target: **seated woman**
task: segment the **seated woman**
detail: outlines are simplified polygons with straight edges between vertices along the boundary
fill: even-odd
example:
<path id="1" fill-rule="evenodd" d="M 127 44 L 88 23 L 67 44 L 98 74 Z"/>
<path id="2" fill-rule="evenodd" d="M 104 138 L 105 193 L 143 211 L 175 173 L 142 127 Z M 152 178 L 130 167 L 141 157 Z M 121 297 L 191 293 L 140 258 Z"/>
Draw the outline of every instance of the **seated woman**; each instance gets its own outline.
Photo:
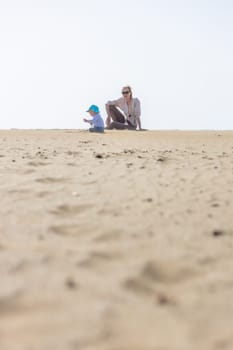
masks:
<path id="1" fill-rule="evenodd" d="M 106 123 L 107 129 L 117 129 L 121 130 L 125 129 L 132 130 L 136 130 L 138 126 L 141 131 L 141 118 L 140 120 L 141 111 L 140 102 L 138 98 L 133 98 L 132 94 L 132 90 L 130 86 L 124 86 L 122 89 L 122 97 L 116 100 L 112 101 L 108 101 L 106 105 L 107 116 Z"/>

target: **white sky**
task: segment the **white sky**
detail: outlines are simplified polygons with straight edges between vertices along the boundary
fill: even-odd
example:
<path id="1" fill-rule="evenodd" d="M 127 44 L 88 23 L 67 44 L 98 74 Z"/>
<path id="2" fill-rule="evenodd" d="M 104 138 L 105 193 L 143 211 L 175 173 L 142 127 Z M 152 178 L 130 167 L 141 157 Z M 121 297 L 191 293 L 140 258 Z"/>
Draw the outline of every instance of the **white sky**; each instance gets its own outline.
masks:
<path id="1" fill-rule="evenodd" d="M 85 110 L 93 103 L 100 106 L 103 118 L 107 117 L 103 106 L 106 101 L 120 97 L 121 88 L 126 84 L 131 84 L 135 95 L 142 101 L 142 127 L 154 129 L 233 129 L 233 2 L 229 0 L 43 0 L 0 0 L 0 128 L 88 128 L 81 120 L 86 116 Z"/>

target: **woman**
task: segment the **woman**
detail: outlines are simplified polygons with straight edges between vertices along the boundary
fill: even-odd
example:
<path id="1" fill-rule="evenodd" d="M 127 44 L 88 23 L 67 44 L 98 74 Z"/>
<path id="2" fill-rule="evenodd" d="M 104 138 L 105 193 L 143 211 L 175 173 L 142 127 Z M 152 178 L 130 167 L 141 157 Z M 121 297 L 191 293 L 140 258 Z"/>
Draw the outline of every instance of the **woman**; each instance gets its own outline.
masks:
<path id="1" fill-rule="evenodd" d="M 140 120 L 141 111 L 140 102 L 138 98 L 133 98 L 132 94 L 132 90 L 130 86 L 124 86 L 122 89 L 122 97 L 116 100 L 112 101 L 108 101 L 106 105 L 107 117 L 106 121 L 107 129 L 117 129 L 121 130 L 125 129 L 132 130 L 137 130 L 137 126 L 141 131 L 141 118 Z"/>

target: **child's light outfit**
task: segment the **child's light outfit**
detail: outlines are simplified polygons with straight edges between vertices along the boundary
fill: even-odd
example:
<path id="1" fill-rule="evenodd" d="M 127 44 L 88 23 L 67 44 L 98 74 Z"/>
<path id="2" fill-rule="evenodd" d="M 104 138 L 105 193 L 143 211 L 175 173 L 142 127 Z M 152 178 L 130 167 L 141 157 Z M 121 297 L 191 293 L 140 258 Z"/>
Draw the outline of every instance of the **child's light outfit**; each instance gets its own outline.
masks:
<path id="1" fill-rule="evenodd" d="M 100 132 L 100 133 L 104 132 L 104 122 L 100 114 L 101 113 L 97 113 L 91 120 L 87 120 L 87 122 L 91 124 L 92 125 L 94 126 L 88 130 L 91 132 Z"/>

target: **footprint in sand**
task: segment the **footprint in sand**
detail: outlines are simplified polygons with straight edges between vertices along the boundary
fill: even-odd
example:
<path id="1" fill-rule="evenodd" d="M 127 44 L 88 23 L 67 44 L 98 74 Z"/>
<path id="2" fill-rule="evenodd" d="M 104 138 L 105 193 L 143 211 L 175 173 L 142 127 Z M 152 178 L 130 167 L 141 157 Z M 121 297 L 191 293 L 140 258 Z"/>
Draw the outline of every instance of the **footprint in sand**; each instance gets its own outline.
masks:
<path id="1" fill-rule="evenodd" d="M 101 265 L 105 265 L 109 266 L 109 262 L 115 260 L 119 261 L 120 257 L 121 259 L 121 254 L 118 252 L 110 252 L 98 251 L 94 251 L 90 253 L 87 258 L 78 263 L 78 266 L 85 267 L 96 267 Z"/>
<path id="2" fill-rule="evenodd" d="M 75 225 L 55 225 L 57 226 L 52 226 L 48 229 L 52 232 L 58 235 L 63 236 L 80 236 L 83 232 L 85 235 L 85 233 L 79 226 Z"/>
<path id="3" fill-rule="evenodd" d="M 37 167 L 40 166 L 46 166 L 52 163 L 39 162 L 35 161 L 31 161 L 27 163 L 29 166 Z"/>
<path id="4" fill-rule="evenodd" d="M 42 198 L 49 196 L 50 192 L 46 191 L 41 191 L 37 193 L 37 197 Z"/>
<path id="5" fill-rule="evenodd" d="M 28 169 L 22 172 L 23 174 L 24 175 L 31 174 L 35 172 L 35 170 L 33 169 Z"/>
<path id="6" fill-rule="evenodd" d="M 109 232 L 103 233 L 95 238 L 94 240 L 97 242 L 101 242 L 99 243 L 105 242 L 118 240 L 121 237 L 122 233 L 120 230 L 112 230 Z"/>
<path id="7" fill-rule="evenodd" d="M 46 177 L 42 178 L 40 178 L 36 179 L 37 182 L 47 184 L 58 183 L 62 183 L 66 181 L 66 179 L 64 178 L 47 177 Z"/>
<path id="8" fill-rule="evenodd" d="M 168 263 L 153 261 L 149 261 L 143 266 L 138 276 L 126 279 L 123 283 L 124 287 L 132 291 L 137 293 L 150 294 L 154 294 L 157 286 L 174 284 L 184 282 L 195 275 L 194 271 L 186 267 L 176 265 L 172 262 Z"/>
<path id="9" fill-rule="evenodd" d="M 15 194 L 31 194 L 31 190 L 22 188 L 20 189 L 16 189 L 8 190 L 8 193 Z"/>
<path id="10" fill-rule="evenodd" d="M 92 206 L 91 204 L 81 205 L 70 205 L 64 204 L 59 206 L 55 209 L 50 211 L 51 214 L 57 215 L 61 217 L 62 216 L 71 216 L 79 214 L 85 211 L 90 209 Z"/>

